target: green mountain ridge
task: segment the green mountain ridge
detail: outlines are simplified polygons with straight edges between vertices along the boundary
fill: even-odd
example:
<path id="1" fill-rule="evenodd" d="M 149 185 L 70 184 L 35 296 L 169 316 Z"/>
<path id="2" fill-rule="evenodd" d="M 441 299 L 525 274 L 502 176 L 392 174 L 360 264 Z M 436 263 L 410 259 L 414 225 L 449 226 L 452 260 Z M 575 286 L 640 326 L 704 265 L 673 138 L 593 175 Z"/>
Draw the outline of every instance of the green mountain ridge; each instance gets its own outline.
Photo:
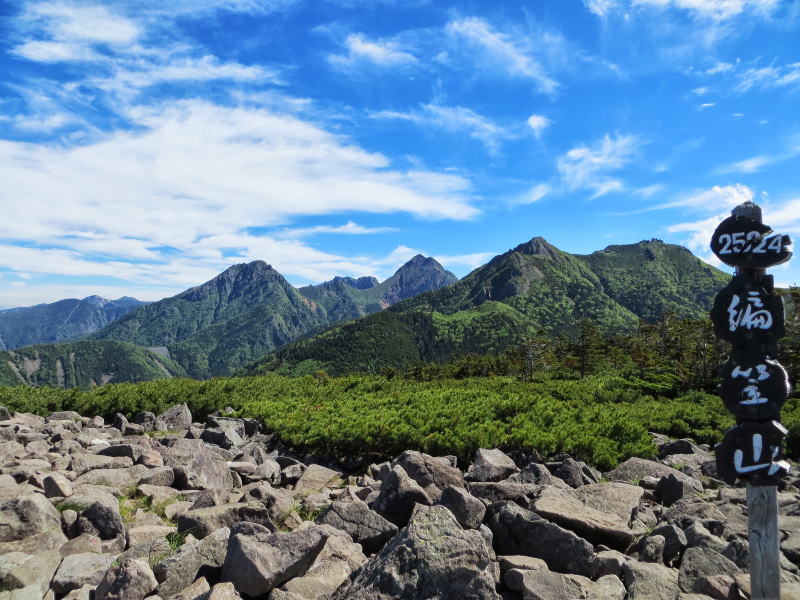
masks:
<path id="1" fill-rule="evenodd" d="M 301 340 L 248 367 L 246 373 L 278 372 L 299 374 L 320 368 L 334 374 L 356 371 L 374 372 L 385 367 L 403 368 L 419 362 L 444 362 L 462 354 L 498 352 L 528 336 L 540 334 L 575 336 L 583 319 L 594 321 L 602 331 L 620 333 L 634 331 L 641 319 L 653 321 L 668 310 L 682 317 L 695 318 L 706 316 L 715 293 L 726 284 L 730 276 L 700 261 L 686 248 L 653 240 L 633 244 L 612 246 L 590 255 L 572 255 L 558 249 L 539 236 L 496 257 L 455 284 L 399 302 L 382 313 L 336 326 L 314 337 Z"/>
<path id="2" fill-rule="evenodd" d="M 416 291 L 457 281 L 455 276 L 443 269 L 435 260 L 416 256 L 385 281 L 376 285 L 374 278 L 339 278 L 317 285 L 296 289 L 279 273 L 263 261 L 234 265 L 208 282 L 131 312 L 95 334 L 91 338 L 125 341 L 152 348 L 162 348 L 193 377 L 202 378 L 229 374 L 298 338 L 341 320 L 357 318 L 383 309 L 396 299 L 405 298 Z"/>
<path id="3" fill-rule="evenodd" d="M 146 381 L 187 376 L 186 371 L 171 360 L 134 344 L 114 341 L 79 341 L 68 343 L 33 345 L 15 350 L 0 352 L 0 385 L 7 386 L 22 385 L 87 388 L 107 383 Z"/>
<path id="4" fill-rule="evenodd" d="M 108 300 L 99 296 L 94 295 L 81 299 L 66 299 L 55 302 L 33 306 L 0 310 L 0 350 L 9 350 L 34 344 L 71 341 L 99 330 L 138 307 L 146 303 L 130 297 L 123 297 L 116 300 Z"/>

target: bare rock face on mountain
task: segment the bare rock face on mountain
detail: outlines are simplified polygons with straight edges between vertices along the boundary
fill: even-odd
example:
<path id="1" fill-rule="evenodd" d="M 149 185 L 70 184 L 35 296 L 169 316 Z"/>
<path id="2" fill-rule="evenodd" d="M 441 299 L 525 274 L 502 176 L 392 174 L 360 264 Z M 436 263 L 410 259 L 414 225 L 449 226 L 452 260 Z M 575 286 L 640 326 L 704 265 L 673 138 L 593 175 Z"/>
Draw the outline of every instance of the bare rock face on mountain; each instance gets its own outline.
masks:
<path id="1" fill-rule="evenodd" d="M 481 534 L 472 530 L 463 530 L 450 512 L 442 506 L 435 506 L 417 512 L 411 522 L 377 555 L 357 571 L 332 595 L 330 600 L 421 600 L 429 598 L 458 598 L 462 600 L 500 600 L 491 570 L 491 561 Z"/>

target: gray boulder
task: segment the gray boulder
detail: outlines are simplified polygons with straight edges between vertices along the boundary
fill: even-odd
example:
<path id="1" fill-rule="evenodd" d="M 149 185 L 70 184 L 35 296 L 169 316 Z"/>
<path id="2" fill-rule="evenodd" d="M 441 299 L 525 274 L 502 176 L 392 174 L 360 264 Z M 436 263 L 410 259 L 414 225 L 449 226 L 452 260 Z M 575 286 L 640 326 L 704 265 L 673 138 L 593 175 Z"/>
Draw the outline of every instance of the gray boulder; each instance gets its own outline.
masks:
<path id="1" fill-rule="evenodd" d="M 7 590 L 20 590 L 31 587 L 30 591 L 37 590 L 40 599 L 47 590 L 53 576 L 61 561 L 61 556 L 57 550 L 51 550 L 32 555 L 21 552 L 11 552 L 0 556 L 0 589 Z"/>
<path id="2" fill-rule="evenodd" d="M 516 465 L 513 460 L 499 449 L 481 449 L 476 450 L 472 463 L 468 469 L 465 478 L 468 481 L 481 482 L 494 482 L 503 480 L 511 475 L 519 472 L 520 470 Z"/>
<path id="3" fill-rule="evenodd" d="M 295 485 L 295 492 L 303 492 L 312 493 L 319 492 L 328 487 L 337 487 L 341 484 L 342 475 L 338 472 L 318 464 L 312 464 L 306 468 L 301 476 Z"/>
<path id="4" fill-rule="evenodd" d="M 168 598 L 179 592 L 188 586 L 199 577 L 205 575 L 218 580 L 227 551 L 230 529 L 226 527 L 215 531 L 201 540 L 195 540 L 184 544 L 171 554 L 165 557 L 152 568 L 159 584 L 157 593 L 164 598 Z"/>
<path id="5" fill-rule="evenodd" d="M 445 488 L 450 485 L 460 487 L 465 487 L 464 478 L 460 470 L 452 466 L 444 460 L 416 451 L 405 451 L 392 462 L 402 467 L 405 472 L 423 488 L 430 498 L 434 501 L 438 500 Z"/>
<path id="6" fill-rule="evenodd" d="M 417 511 L 409 524 L 374 557 L 355 572 L 330 596 L 330 600 L 420 600 L 434 598 L 456 598 L 460 600 L 501 600 L 495 589 L 490 559 L 480 533 L 473 530 L 463 530 L 450 512 L 441 505 Z"/>
<path id="7" fill-rule="evenodd" d="M 688 544 L 686 533 L 674 524 L 665 524 L 658 527 L 652 531 L 652 535 L 658 535 L 664 537 L 663 561 L 668 566 L 674 566 L 678 564 Z"/>
<path id="8" fill-rule="evenodd" d="M 574 533 L 544 519 L 535 513 L 527 510 L 511 502 L 500 502 L 489 506 L 487 522 L 494 535 L 495 546 L 500 554 L 521 554 L 543 559 L 551 569 L 560 572 L 589 576 L 593 549 L 590 543 Z"/>
<path id="9" fill-rule="evenodd" d="M 533 510 L 541 516 L 576 533 L 587 540 L 595 544 L 602 544 L 616 549 L 623 550 L 629 546 L 633 539 L 633 535 L 627 524 L 616 514 L 601 511 L 584 505 L 571 491 L 549 486 L 545 486 L 533 504 Z"/>
<path id="10" fill-rule="evenodd" d="M 200 440 L 182 438 L 174 440 L 172 445 L 161 450 L 165 466 L 172 467 L 175 474 L 175 486 L 181 489 L 198 489 L 217 488 L 227 489 L 233 487 L 233 477 L 226 463 L 226 459 L 215 453 Z"/>
<path id="11" fill-rule="evenodd" d="M 506 481 L 498 482 L 474 482 L 469 484 L 469 490 L 472 495 L 484 501 L 488 504 L 505 501 L 512 501 L 526 508 L 530 508 L 532 501 L 541 491 L 541 486 L 535 484 L 521 483 L 513 483 Z"/>
<path id="12" fill-rule="evenodd" d="M 620 482 L 606 482 L 583 485 L 574 490 L 574 495 L 587 506 L 603 512 L 617 514 L 626 525 L 630 525 L 639 512 L 642 498 L 645 490 L 638 486 Z"/>
<path id="13" fill-rule="evenodd" d="M 265 505 L 256 501 L 238 504 L 228 504 L 193 510 L 189 510 L 183 513 L 178 517 L 177 524 L 179 532 L 189 532 L 200 540 L 218 529 L 231 526 L 242 521 L 257 523 L 267 528 L 271 531 L 275 531 L 275 526 L 270 517 L 269 511 Z"/>
<path id="14" fill-rule="evenodd" d="M 438 503 L 449 509 L 464 528 L 471 529 L 478 529 L 483 521 L 486 510 L 484 503 L 472 495 L 462 487 L 448 486 L 444 490 Z"/>
<path id="15" fill-rule="evenodd" d="M 678 574 L 676 570 L 657 563 L 647 563 L 630 560 L 623 565 L 623 579 L 628 592 L 628 600 L 677 600 L 681 591 L 678 585 Z"/>
<path id="16" fill-rule="evenodd" d="M 288 533 L 273 533 L 263 527 L 250 523 L 238 523 L 232 527 L 226 556 L 222 572 L 222 580 L 232 582 L 238 590 L 249 597 L 261 597 L 290 580 L 305 573 L 325 545 L 328 535 L 316 528 Z"/>
<path id="17" fill-rule="evenodd" d="M 574 600 L 579 598 L 586 600 L 624 600 L 626 593 L 624 586 L 616 575 L 605 575 L 595 582 L 585 576 L 555 573 L 546 569 L 529 570 L 513 569 L 505 574 L 504 581 L 510 589 L 520 592 L 524 600 Z"/>
<path id="18" fill-rule="evenodd" d="M 172 430 L 181 431 L 189 429 L 192 423 L 192 415 L 186 403 L 174 406 L 157 416 L 157 419 L 163 423 L 167 430 Z"/>
<path id="19" fill-rule="evenodd" d="M 125 527 L 119 512 L 100 502 L 95 502 L 82 512 L 79 517 L 76 525 L 78 534 L 89 534 L 97 536 L 102 540 L 108 540 L 116 538 L 120 536 L 125 536 Z"/>
<path id="20" fill-rule="evenodd" d="M 157 582 L 152 571 L 146 562 L 134 559 L 125 559 L 117 567 L 113 567 L 108 570 L 96 589 L 94 596 L 95 600 L 142 600 L 157 588 Z"/>
<path id="21" fill-rule="evenodd" d="M 0 542 L 13 542 L 55 528 L 60 528 L 61 522 L 60 516 L 57 510 L 43 494 L 26 494 L 0 503 Z"/>
<path id="22" fill-rule="evenodd" d="M 419 484 L 408 476 L 402 467 L 395 465 L 384 479 L 378 496 L 371 507 L 385 518 L 399 527 L 403 527 L 409 520 L 415 504 L 429 505 L 433 504 L 430 498 Z"/>
<path id="23" fill-rule="evenodd" d="M 654 477 L 657 479 L 673 474 L 677 479 L 687 482 L 695 491 L 702 491 L 702 484 L 697 480 L 675 469 L 657 462 L 636 457 L 632 457 L 619 465 L 614 469 L 605 474 L 607 479 L 613 481 L 619 481 L 633 483 L 637 483 L 645 477 Z"/>
<path id="24" fill-rule="evenodd" d="M 373 511 L 362 500 L 355 500 L 350 502 L 334 502 L 330 505 L 317 517 L 316 522 L 334 527 L 347 533 L 353 541 L 361 545 L 367 554 L 371 554 L 377 551 L 398 532 L 398 527 Z"/>
<path id="25" fill-rule="evenodd" d="M 703 578 L 721 575 L 727 575 L 734 577 L 742 572 L 733 562 L 719 553 L 708 548 L 698 547 L 690 547 L 684 554 L 680 565 L 678 582 L 681 589 L 686 593 L 694 592 L 703 593 L 698 585 Z"/>
<path id="26" fill-rule="evenodd" d="M 61 597 L 74 590 L 81 589 L 84 585 L 97 586 L 102 580 L 104 575 L 115 559 L 114 554 L 100 554 L 92 552 L 84 552 L 65 556 L 52 580 L 51 587 L 57 596 Z"/>

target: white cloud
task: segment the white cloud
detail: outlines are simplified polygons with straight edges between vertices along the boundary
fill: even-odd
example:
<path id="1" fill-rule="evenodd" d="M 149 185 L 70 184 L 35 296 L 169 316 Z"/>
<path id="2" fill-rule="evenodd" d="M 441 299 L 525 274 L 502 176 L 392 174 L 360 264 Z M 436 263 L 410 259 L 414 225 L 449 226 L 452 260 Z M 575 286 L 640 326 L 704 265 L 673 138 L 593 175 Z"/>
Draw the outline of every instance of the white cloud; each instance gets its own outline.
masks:
<path id="1" fill-rule="evenodd" d="M 250 236 L 238 237 L 245 228 L 284 225 L 299 215 L 319 215 L 353 211 L 376 213 L 406 212 L 422 218 L 469 219 L 479 214 L 469 198 L 470 184 L 460 176 L 428 171 L 401 171 L 393 169 L 385 156 L 364 151 L 348 140 L 297 118 L 261 110 L 222 107 L 199 101 L 186 101 L 128 111 L 141 130 L 114 132 L 88 145 L 61 147 L 0 140 L 0 203 L 4 208 L 0 239 L 58 248 L 36 250 L 6 245 L 0 257 L 0 265 L 37 272 L 118 277 L 144 283 L 203 281 L 200 272 L 211 276 L 224 266 L 221 248 L 245 248 L 244 255 L 279 263 L 268 254 L 279 255 L 285 274 L 312 278 L 337 272 L 330 266 L 347 264 L 345 256 L 321 255 L 303 243 Z M 179 267 L 161 247 L 174 247 L 187 263 Z M 114 263 L 96 261 L 97 255 L 112 256 Z M 363 260 L 358 269 L 355 274 L 363 274 Z M 153 252 L 162 260 L 154 263 Z M 24 267 L 18 264 L 27 255 Z"/>
<path id="2" fill-rule="evenodd" d="M 548 118 L 537 114 L 533 114 L 527 119 L 527 123 L 531 128 L 534 132 L 536 138 L 540 138 L 544 130 L 550 126 L 553 122 Z"/>
<path id="3" fill-rule="evenodd" d="M 662 10 L 673 9 L 685 11 L 693 17 L 714 21 L 722 21 L 745 14 L 766 17 L 770 17 L 779 6 L 781 0 L 584 0 L 584 4 L 592 12 L 601 17 L 606 17 L 615 12 L 625 13 L 630 10 L 642 7 Z"/>
<path id="4" fill-rule="evenodd" d="M 566 189 L 571 191 L 585 189 L 593 191 L 592 198 L 623 190 L 625 186 L 622 180 L 611 177 L 607 172 L 618 170 L 630 163 L 642 144 L 642 140 L 637 135 L 622 135 L 617 133 L 613 137 L 608 134 L 592 146 L 578 145 L 557 159 L 557 166 L 562 182 Z"/>
<path id="5" fill-rule="evenodd" d="M 746 185 L 739 183 L 724 186 L 716 185 L 707 190 L 697 191 L 671 202 L 660 205 L 654 208 L 688 207 L 707 211 L 718 211 L 726 208 L 730 209 L 746 201 L 751 201 L 755 196 L 754 190 Z"/>
<path id="6" fill-rule="evenodd" d="M 286 229 L 276 233 L 276 237 L 283 239 L 290 238 L 297 238 L 306 237 L 318 234 L 336 234 L 359 235 L 383 233 L 391 231 L 396 231 L 396 228 L 388 227 L 365 227 L 349 220 L 346 224 L 339 226 L 335 226 L 323 225 L 305 228 L 294 228 Z"/>
<path id="7" fill-rule="evenodd" d="M 716 103 L 704 103 L 699 105 L 699 109 L 702 110 L 707 109 L 705 108 L 710 108 L 716 105 Z"/>
<path id="8" fill-rule="evenodd" d="M 701 96 L 706 94 L 710 92 L 711 88 L 707 86 L 702 86 L 704 87 L 700 87 L 692 89 L 691 92 L 696 95 Z"/>
<path id="9" fill-rule="evenodd" d="M 721 172 L 754 173 L 761 170 L 766 165 L 774 161 L 770 157 L 761 155 L 749 158 L 732 164 L 722 168 Z"/>
<path id="10" fill-rule="evenodd" d="M 456 255 L 436 255 L 433 258 L 443 265 L 445 268 L 466 267 L 471 270 L 483 265 L 490 259 L 496 255 L 496 253 L 488 252 L 479 252 L 470 254 Z"/>
<path id="11" fill-rule="evenodd" d="M 757 68 L 755 67 L 746 69 L 736 75 L 738 81 L 734 89 L 740 92 L 745 92 L 755 88 L 762 90 L 766 90 L 784 87 L 796 87 L 800 88 L 800 62 L 780 66 L 772 66 Z"/>
<path id="12" fill-rule="evenodd" d="M 499 151 L 501 141 L 515 136 L 510 131 L 487 118 L 467 108 L 459 106 L 446 106 L 435 104 L 424 104 L 420 109 L 406 112 L 390 111 L 381 111 L 370 114 L 371 118 L 386 119 L 397 119 L 409 121 L 424 127 L 435 127 L 453 133 L 465 133 L 482 143 L 492 153 Z"/>
<path id="13" fill-rule="evenodd" d="M 633 191 L 632 194 L 646 199 L 652 197 L 652 196 L 661 192 L 665 189 L 665 185 L 657 183 L 647 186 L 639 188 Z"/>
<path id="14" fill-rule="evenodd" d="M 487 62 L 493 69 L 500 68 L 510 75 L 530 79 L 535 83 L 539 91 L 546 94 L 552 94 L 558 89 L 559 85 L 557 81 L 550 76 L 542 65 L 525 45 L 530 44 L 530 40 L 524 39 L 518 39 L 492 28 L 487 22 L 480 18 L 473 17 L 452 21 L 446 26 L 446 31 L 449 35 L 458 40 L 463 40 L 477 48 L 480 52 L 476 58 Z"/>
<path id="15" fill-rule="evenodd" d="M 719 61 L 712 67 L 706 70 L 704 74 L 711 75 L 728 72 L 734 68 L 734 66 L 732 63 L 724 62 Z"/>
<path id="16" fill-rule="evenodd" d="M 534 186 L 524 194 L 512 200 L 511 204 L 513 205 L 532 204 L 539 201 L 552 192 L 551 185 L 540 183 Z"/>
<path id="17" fill-rule="evenodd" d="M 346 55 L 333 55 L 328 58 L 332 64 L 342 67 L 349 67 L 353 65 L 366 62 L 385 67 L 415 64 L 417 60 L 415 56 L 397 47 L 394 43 L 386 41 L 369 41 L 359 34 L 350 34 L 345 41 L 345 45 L 348 51 Z"/>
<path id="18" fill-rule="evenodd" d="M 12 52 L 22 57 L 33 61 L 44 62 L 85 61 L 95 60 L 97 56 L 91 49 L 82 44 L 47 41 L 28 41 L 13 48 Z"/>

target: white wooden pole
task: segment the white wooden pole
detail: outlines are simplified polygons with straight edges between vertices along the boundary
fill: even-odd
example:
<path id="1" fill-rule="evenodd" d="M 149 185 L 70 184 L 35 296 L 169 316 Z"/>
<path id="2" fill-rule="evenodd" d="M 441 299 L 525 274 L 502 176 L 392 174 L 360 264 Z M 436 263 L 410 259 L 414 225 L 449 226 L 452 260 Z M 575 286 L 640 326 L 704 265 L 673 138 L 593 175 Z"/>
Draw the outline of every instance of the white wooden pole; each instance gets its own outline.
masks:
<path id="1" fill-rule="evenodd" d="M 753 486 L 747 484 L 747 501 L 749 520 L 749 556 L 750 566 L 751 600 L 780 600 L 780 561 L 777 490 L 777 486 Z"/>

